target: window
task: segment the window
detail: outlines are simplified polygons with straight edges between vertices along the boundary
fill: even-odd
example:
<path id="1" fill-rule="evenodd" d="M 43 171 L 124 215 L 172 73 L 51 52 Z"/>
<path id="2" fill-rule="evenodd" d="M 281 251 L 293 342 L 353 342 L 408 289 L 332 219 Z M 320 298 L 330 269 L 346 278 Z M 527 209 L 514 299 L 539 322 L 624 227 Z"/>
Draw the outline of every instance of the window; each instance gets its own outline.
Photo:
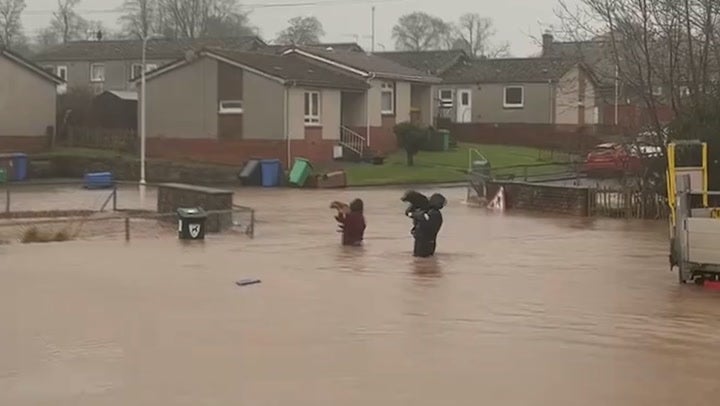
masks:
<path id="1" fill-rule="evenodd" d="M 92 64 L 90 68 L 90 80 L 93 82 L 104 82 L 105 78 L 105 68 L 103 64 Z"/>
<path id="2" fill-rule="evenodd" d="M 453 104 L 453 93 L 452 89 L 441 89 L 439 92 L 440 107 L 445 108 L 452 108 Z"/>
<path id="3" fill-rule="evenodd" d="M 62 79 L 65 80 L 67 80 L 67 73 L 68 71 L 67 66 L 58 66 L 57 68 L 56 75 Z"/>
<path id="4" fill-rule="evenodd" d="M 394 87 L 393 83 L 384 82 L 381 86 L 381 113 L 386 115 L 390 115 L 394 114 Z"/>
<path id="5" fill-rule="evenodd" d="M 131 69 L 131 79 L 139 78 L 141 76 L 142 72 L 142 64 L 138 63 L 134 64 L 132 64 Z M 145 71 L 146 73 L 154 70 L 158 68 L 157 64 L 146 64 L 146 68 Z"/>
<path id="6" fill-rule="evenodd" d="M 509 86 L 504 88 L 504 97 L 503 106 L 506 108 L 520 108 L 524 107 L 524 88 L 519 86 Z"/>
<path id="7" fill-rule="evenodd" d="M 652 90 L 652 95 L 655 96 L 661 96 L 663 92 L 663 88 L 660 86 L 654 86 Z"/>
<path id="8" fill-rule="evenodd" d="M 470 102 L 469 103 L 469 99 L 470 93 L 466 92 L 462 92 L 461 95 L 461 105 L 464 106 L 468 106 Z"/>
<path id="9" fill-rule="evenodd" d="M 307 124 L 319 124 L 320 120 L 320 109 L 319 104 L 320 100 L 320 96 L 319 92 L 313 92 L 305 92 L 304 97 L 304 115 L 305 117 L 304 122 Z"/>
<path id="10" fill-rule="evenodd" d="M 690 96 L 690 90 L 688 86 L 680 86 L 679 91 L 681 97 L 685 97 Z"/>
<path id="11" fill-rule="evenodd" d="M 219 102 L 219 114 L 243 114 L 243 104 L 241 100 L 224 100 Z"/>

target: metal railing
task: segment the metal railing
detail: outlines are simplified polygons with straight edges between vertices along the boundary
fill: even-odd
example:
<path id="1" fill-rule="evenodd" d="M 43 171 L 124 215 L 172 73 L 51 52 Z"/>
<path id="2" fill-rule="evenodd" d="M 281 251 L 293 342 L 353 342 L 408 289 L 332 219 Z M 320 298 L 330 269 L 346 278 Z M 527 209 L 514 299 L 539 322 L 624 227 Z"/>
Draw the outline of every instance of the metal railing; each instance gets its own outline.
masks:
<path id="1" fill-rule="evenodd" d="M 16 183 L 6 183 L 0 186 L 4 191 L 0 196 L 5 195 L 4 212 L 0 211 L 0 230 L 12 233 L 11 229 L 15 228 L 26 229 L 32 227 L 55 225 L 61 227 L 63 232 L 84 229 L 89 224 L 116 224 L 112 226 L 95 227 L 93 231 L 82 232 L 100 235 L 107 232 L 111 234 L 120 227 L 115 223 L 123 223 L 126 239 L 130 238 L 130 225 L 138 221 L 159 220 L 158 223 L 171 224 L 173 219 L 177 219 L 177 213 L 159 213 L 147 210 L 143 205 L 126 204 L 122 206 L 118 196 L 122 196 L 124 192 L 123 186 L 138 186 L 133 182 L 118 182 L 109 190 L 97 190 L 88 197 L 75 200 L 53 207 L 52 203 L 36 206 L 30 205 L 30 210 L 25 210 L 30 200 L 27 195 L 23 198 L 13 199 L 14 192 L 27 194 L 29 189 L 38 188 L 40 193 L 46 193 L 40 200 L 55 193 L 48 193 L 48 187 L 82 187 L 82 181 L 50 181 L 48 182 Z M 233 204 L 231 209 L 219 210 L 207 210 L 208 217 L 222 217 L 224 222 L 223 230 L 240 231 L 251 238 L 254 238 L 256 216 L 254 208 Z M 70 196 L 86 196 L 81 190 L 79 195 L 72 192 Z M 151 189 L 158 185 L 148 184 L 146 188 Z M 63 202 L 62 196 L 58 201 Z M 173 225 L 170 229 L 177 228 Z"/>
<path id="2" fill-rule="evenodd" d="M 340 144 L 350 149 L 358 154 L 362 157 L 363 155 L 365 146 L 367 141 L 365 137 L 345 126 L 340 126 Z"/>

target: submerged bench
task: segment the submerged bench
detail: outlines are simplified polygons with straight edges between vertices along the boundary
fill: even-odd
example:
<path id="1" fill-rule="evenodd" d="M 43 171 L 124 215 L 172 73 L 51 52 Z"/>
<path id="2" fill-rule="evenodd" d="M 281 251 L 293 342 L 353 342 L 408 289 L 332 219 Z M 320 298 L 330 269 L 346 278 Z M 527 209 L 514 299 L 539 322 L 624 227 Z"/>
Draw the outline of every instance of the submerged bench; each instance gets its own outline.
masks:
<path id="1" fill-rule="evenodd" d="M 206 187 L 194 185 L 177 183 L 165 183 L 158 185 L 157 206 L 158 213 L 174 213 L 179 208 L 201 207 L 207 211 L 227 210 L 227 213 L 209 213 L 206 223 L 206 232 L 215 233 L 231 228 L 233 224 L 232 216 L 233 202 L 233 192 L 229 190 Z M 176 220 L 173 216 L 170 220 L 174 221 Z"/>

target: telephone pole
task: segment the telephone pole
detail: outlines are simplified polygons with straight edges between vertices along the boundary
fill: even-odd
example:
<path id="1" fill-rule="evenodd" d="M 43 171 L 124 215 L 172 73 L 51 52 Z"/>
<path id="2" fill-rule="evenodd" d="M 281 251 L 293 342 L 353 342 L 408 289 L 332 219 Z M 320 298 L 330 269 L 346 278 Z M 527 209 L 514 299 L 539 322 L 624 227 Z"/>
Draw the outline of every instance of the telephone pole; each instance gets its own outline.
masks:
<path id="1" fill-rule="evenodd" d="M 375 6 L 373 5 L 371 9 L 372 19 L 371 43 L 371 52 L 374 53 L 375 51 Z"/>

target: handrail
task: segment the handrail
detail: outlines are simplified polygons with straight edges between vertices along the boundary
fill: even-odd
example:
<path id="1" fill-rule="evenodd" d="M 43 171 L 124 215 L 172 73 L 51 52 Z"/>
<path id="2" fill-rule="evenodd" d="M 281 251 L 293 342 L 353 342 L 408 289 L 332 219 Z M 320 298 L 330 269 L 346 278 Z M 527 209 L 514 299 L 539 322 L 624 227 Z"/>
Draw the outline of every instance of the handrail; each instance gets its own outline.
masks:
<path id="1" fill-rule="evenodd" d="M 356 132 L 345 126 L 341 125 L 340 128 L 340 143 L 350 149 L 362 156 L 364 151 L 364 147 L 366 143 L 366 138 Z"/>
<path id="2" fill-rule="evenodd" d="M 487 162 L 488 162 L 487 158 L 477 149 L 471 148 L 468 151 L 468 169 L 467 173 L 471 173 L 472 171 L 473 165 L 472 165 L 474 157 L 478 157 Z"/>

